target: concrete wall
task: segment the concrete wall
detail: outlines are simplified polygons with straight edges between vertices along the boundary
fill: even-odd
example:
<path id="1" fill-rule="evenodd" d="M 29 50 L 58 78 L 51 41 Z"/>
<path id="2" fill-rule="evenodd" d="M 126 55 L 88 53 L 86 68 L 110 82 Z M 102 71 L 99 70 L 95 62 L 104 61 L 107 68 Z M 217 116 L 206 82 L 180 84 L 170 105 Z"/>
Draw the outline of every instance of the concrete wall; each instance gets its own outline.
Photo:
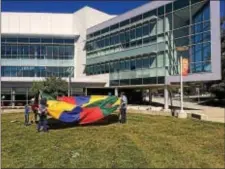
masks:
<path id="1" fill-rule="evenodd" d="M 26 13 L 6 12 L 2 12 L 2 19 L 1 23 L 2 33 L 5 34 L 32 34 L 37 35 L 35 34 L 46 35 L 71 35 L 78 34 L 78 32 L 74 30 L 74 26 L 72 18 L 74 16 L 71 14 L 61 14 L 41 13 Z"/>

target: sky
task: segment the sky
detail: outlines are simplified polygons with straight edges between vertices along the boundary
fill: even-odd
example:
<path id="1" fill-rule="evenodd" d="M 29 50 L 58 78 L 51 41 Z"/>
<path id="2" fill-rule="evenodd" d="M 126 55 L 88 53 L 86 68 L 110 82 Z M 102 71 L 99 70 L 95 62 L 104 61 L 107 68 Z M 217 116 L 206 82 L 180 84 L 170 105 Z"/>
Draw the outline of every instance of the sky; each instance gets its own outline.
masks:
<path id="1" fill-rule="evenodd" d="M 78 10 L 86 5 L 104 12 L 109 14 L 116 15 L 121 14 L 132 9 L 142 5 L 150 1 L 151 0 L 88 0 L 36 0 L 2 0 L 2 11 L 15 12 L 38 12 L 59 13 L 72 13 Z M 220 0 L 221 2 L 221 15 L 225 17 L 225 0 Z"/>
<path id="2" fill-rule="evenodd" d="M 125 12 L 149 2 L 150 1 L 144 0 L 132 0 L 128 1 L 128 0 L 107 1 L 107 2 L 103 0 L 88 0 L 90 1 L 84 0 L 2 0 L 2 11 L 13 12 L 40 12 L 61 13 L 72 13 L 85 6 L 89 6 L 112 15 L 117 15 Z"/>

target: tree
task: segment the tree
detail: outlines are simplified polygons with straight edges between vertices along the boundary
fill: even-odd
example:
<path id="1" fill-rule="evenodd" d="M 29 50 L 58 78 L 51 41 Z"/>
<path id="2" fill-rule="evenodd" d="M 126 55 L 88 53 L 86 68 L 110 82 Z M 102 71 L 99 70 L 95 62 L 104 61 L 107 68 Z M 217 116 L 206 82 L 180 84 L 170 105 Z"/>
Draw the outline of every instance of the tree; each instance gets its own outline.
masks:
<path id="1" fill-rule="evenodd" d="M 60 95 L 66 95 L 68 87 L 67 86 L 67 82 L 58 77 L 49 77 L 44 80 L 45 81 L 33 82 L 32 86 L 30 90 L 31 94 L 36 97 L 38 96 L 40 90 L 49 95 L 55 98 Z"/>

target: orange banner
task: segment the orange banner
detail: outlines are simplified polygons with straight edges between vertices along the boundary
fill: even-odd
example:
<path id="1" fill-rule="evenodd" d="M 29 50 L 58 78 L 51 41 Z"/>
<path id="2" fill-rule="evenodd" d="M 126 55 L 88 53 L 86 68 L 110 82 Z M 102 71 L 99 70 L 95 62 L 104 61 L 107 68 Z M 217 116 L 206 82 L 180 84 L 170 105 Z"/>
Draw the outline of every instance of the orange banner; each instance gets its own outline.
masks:
<path id="1" fill-rule="evenodd" d="M 182 76 L 187 76 L 189 71 L 189 62 L 187 58 L 183 58 L 181 64 L 182 62 Z"/>

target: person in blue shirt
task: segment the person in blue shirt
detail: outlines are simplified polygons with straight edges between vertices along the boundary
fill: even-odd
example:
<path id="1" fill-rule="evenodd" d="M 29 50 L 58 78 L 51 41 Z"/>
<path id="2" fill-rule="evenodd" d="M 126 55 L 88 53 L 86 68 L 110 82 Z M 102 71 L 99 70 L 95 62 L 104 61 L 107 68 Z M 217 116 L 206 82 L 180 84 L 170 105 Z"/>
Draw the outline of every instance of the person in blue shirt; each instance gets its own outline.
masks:
<path id="1" fill-rule="evenodd" d="M 30 109 L 28 104 L 26 105 L 25 106 L 24 114 L 25 112 L 24 116 L 25 114 L 25 125 L 28 126 L 29 124 L 29 117 Z"/>

